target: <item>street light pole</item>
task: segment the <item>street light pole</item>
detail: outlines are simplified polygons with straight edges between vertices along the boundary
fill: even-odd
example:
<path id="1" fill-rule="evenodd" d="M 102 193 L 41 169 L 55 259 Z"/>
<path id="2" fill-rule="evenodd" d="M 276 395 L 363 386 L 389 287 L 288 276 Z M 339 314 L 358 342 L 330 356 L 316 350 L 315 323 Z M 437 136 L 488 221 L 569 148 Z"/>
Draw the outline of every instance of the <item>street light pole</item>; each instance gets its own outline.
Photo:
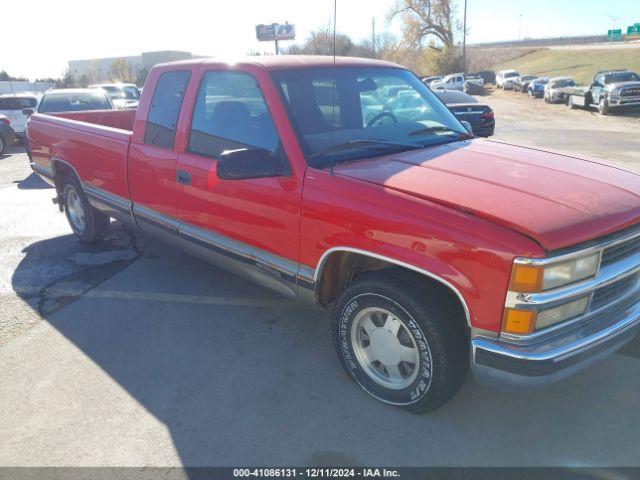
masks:
<path id="1" fill-rule="evenodd" d="M 522 38 L 521 36 L 522 18 L 522 13 L 520 13 L 519 16 L 519 20 L 518 37 L 519 42 Z"/>
<path id="2" fill-rule="evenodd" d="M 464 5 L 464 9 L 463 30 L 463 56 L 462 54 L 463 60 L 463 73 L 466 73 L 466 40 L 467 24 L 466 26 L 467 18 L 467 0 L 465 0 Z"/>

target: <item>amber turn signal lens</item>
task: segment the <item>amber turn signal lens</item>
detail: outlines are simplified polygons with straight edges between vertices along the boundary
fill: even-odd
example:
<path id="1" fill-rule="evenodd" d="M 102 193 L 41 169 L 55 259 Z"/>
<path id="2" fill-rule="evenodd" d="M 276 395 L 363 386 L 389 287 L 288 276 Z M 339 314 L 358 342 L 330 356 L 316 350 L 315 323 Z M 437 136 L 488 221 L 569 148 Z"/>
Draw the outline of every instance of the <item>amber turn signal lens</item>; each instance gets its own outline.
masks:
<path id="1" fill-rule="evenodd" d="M 509 290 L 519 292 L 528 293 L 541 291 L 543 276 L 543 268 L 536 266 L 518 264 L 514 264 L 510 281 Z"/>
<path id="2" fill-rule="evenodd" d="M 536 318 L 536 314 L 534 311 L 524 310 L 518 310 L 507 308 L 504 313 L 503 326 L 503 332 L 521 335 L 528 334 L 532 332 L 534 328 Z"/>

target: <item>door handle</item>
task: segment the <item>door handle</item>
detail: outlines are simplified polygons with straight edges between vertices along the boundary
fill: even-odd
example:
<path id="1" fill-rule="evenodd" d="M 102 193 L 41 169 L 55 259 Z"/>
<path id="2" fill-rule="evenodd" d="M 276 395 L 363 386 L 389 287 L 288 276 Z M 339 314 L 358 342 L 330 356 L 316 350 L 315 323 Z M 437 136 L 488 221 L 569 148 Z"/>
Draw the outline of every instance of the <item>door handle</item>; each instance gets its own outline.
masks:
<path id="1" fill-rule="evenodd" d="M 188 172 L 181 170 L 177 170 L 177 179 L 178 183 L 184 184 L 186 185 L 190 184 L 191 176 Z"/>

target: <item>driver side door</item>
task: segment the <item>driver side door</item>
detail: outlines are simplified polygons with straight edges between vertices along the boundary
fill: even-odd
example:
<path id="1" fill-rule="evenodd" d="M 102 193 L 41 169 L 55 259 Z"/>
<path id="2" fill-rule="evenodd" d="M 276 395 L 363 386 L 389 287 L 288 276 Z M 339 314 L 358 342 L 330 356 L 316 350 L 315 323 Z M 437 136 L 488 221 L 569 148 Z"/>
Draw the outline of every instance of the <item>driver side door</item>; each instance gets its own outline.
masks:
<path id="1" fill-rule="evenodd" d="M 593 104 L 597 105 L 599 103 L 604 83 L 604 75 L 597 75 L 594 79 L 591 88 L 591 93 Z"/>
<path id="2" fill-rule="evenodd" d="M 301 182 L 292 174 L 277 131 L 258 82 L 252 74 L 235 70 L 207 70 L 202 73 L 199 89 L 192 105 L 191 120 L 185 131 L 184 147 L 178 158 L 177 169 L 177 211 L 181 223 L 180 235 L 187 248 L 197 254 L 208 256 L 214 262 L 235 271 L 283 294 L 293 297 L 296 293 L 295 281 L 298 268 L 299 226 L 299 215 L 301 199 Z M 225 180 L 217 176 L 217 164 L 221 154 L 227 150 L 260 148 L 280 156 L 285 164 L 285 175 L 263 178 Z"/>

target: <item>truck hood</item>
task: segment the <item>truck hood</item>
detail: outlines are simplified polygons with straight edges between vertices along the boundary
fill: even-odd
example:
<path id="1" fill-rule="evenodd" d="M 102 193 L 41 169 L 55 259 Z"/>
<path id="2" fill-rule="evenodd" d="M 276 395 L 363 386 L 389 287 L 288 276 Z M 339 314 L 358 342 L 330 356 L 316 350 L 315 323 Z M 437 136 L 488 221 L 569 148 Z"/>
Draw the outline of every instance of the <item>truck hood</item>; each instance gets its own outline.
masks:
<path id="1" fill-rule="evenodd" d="M 611 233 L 640 222 L 640 176 L 603 161 L 576 158 L 570 156 L 480 139 L 455 143 L 335 166 L 334 173 L 391 189 L 468 212 L 529 236 L 549 251 L 572 246 Z"/>
<path id="2" fill-rule="evenodd" d="M 607 85 L 607 89 L 610 91 L 621 88 L 628 87 L 640 87 L 640 82 L 636 81 L 627 81 L 625 82 L 620 82 L 609 84 Z"/>

